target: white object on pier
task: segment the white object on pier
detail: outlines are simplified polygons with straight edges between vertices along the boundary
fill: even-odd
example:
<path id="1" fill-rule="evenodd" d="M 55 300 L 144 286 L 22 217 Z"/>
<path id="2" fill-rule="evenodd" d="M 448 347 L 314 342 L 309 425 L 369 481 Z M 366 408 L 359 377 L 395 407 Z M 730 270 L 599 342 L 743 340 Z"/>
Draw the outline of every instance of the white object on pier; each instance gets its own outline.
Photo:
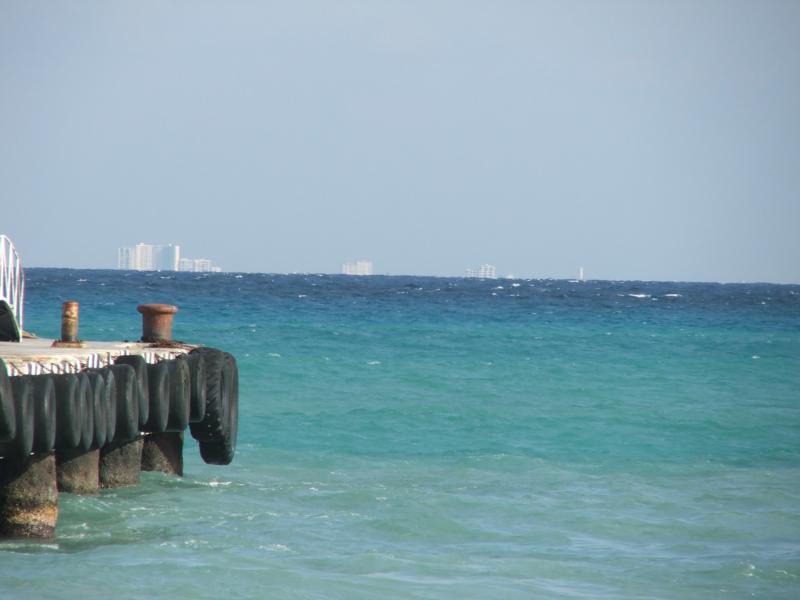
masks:
<path id="1" fill-rule="evenodd" d="M 13 319 L 18 333 L 21 337 L 23 325 L 24 275 L 20 258 L 12 242 L 7 236 L 0 234 L 0 303 L 5 303 Z"/>

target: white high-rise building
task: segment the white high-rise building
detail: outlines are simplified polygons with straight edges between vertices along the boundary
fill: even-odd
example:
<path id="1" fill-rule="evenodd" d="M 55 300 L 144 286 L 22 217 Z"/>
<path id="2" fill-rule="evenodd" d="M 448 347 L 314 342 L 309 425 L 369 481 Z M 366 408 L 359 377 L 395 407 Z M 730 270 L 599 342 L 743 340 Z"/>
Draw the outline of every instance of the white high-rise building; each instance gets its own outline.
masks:
<path id="1" fill-rule="evenodd" d="M 180 259 L 180 246 L 171 244 L 165 245 L 155 245 L 140 243 L 133 247 L 118 248 L 118 269 L 145 271 L 156 270 L 163 270 L 178 271 Z"/>
<path id="2" fill-rule="evenodd" d="M 359 260 L 354 262 L 347 262 L 342 265 L 342 274 L 347 275 L 374 275 L 373 264 L 371 261 L 363 260 Z"/>
<path id="3" fill-rule="evenodd" d="M 489 264 L 484 264 L 475 269 L 470 268 L 466 269 L 466 277 L 470 278 L 491 279 L 496 279 L 496 266 Z"/>
<path id="4" fill-rule="evenodd" d="M 180 261 L 178 270 L 184 272 L 221 272 L 221 267 L 215 266 L 211 260 L 202 258 L 198 259 L 181 258 Z"/>

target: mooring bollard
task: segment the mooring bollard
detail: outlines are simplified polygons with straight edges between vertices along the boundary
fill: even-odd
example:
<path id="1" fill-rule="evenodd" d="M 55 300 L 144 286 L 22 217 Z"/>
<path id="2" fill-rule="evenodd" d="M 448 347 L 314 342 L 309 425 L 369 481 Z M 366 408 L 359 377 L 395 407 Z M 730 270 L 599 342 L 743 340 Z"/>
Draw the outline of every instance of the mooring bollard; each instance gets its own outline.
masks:
<path id="1" fill-rule="evenodd" d="M 167 304 L 144 304 L 138 306 L 137 309 L 143 316 L 143 333 L 141 338 L 143 342 L 167 342 L 172 340 L 172 326 L 174 314 L 179 310 L 176 306 Z"/>
<path id="2" fill-rule="evenodd" d="M 87 344 L 78 339 L 79 311 L 79 303 L 76 301 L 67 301 L 62 304 L 61 327 L 61 339 L 57 340 L 52 343 L 52 347 L 83 348 Z"/>
<path id="3" fill-rule="evenodd" d="M 99 465 L 100 451 L 96 449 L 85 452 L 79 451 L 64 451 L 56 453 L 56 470 L 58 490 L 64 492 L 85 495 L 99 494 L 100 485 L 99 480 Z"/>
<path id="4" fill-rule="evenodd" d="M 101 451 L 100 458 L 99 473 L 100 487 L 105 488 L 112 488 L 138 485 L 140 481 L 140 475 L 142 464 L 142 458 L 143 442 L 142 438 L 138 438 L 133 441 L 107 444 Z"/>
<path id="5" fill-rule="evenodd" d="M 58 516 L 58 494 L 56 482 L 56 468 L 55 457 L 53 453 L 30 455 L 23 460 L 6 458 L 0 461 L 0 537 L 53 538 Z"/>
<path id="6" fill-rule="evenodd" d="M 61 341 L 66 342 L 74 342 L 78 341 L 78 330 L 79 304 L 75 301 L 68 301 L 63 303 L 62 308 Z"/>

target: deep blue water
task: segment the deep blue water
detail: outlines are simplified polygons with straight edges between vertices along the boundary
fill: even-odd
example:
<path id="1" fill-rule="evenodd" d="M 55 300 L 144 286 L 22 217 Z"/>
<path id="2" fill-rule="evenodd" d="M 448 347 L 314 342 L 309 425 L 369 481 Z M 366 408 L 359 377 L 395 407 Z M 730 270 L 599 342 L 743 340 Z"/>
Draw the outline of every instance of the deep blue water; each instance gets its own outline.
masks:
<path id="1" fill-rule="evenodd" d="M 45 542 L 0 542 L 0 589 L 11 598 L 108 598 L 110 588 L 125 597 L 236 598 L 797 598 L 800 589 L 800 286 L 529 280 L 485 281 L 443 278 L 236 274 L 209 275 L 28 269 L 25 329 L 50 337 L 58 336 L 61 301 L 80 301 L 82 339 L 137 339 L 141 329 L 139 302 L 177 303 L 174 337 L 227 349 L 239 359 L 241 384 L 239 445 L 235 462 L 226 468 L 202 464 L 192 439 L 186 445 L 186 475 L 182 480 L 146 473 L 141 486 L 84 498 L 63 494 L 56 540 Z"/>

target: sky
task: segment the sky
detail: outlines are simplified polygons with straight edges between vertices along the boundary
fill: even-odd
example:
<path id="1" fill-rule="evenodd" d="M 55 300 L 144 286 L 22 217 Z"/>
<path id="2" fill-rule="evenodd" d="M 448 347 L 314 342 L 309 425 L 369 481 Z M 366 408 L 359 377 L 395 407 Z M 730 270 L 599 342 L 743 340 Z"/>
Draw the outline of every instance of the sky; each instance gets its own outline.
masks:
<path id="1" fill-rule="evenodd" d="M 582 265 L 589 279 L 800 282 L 800 1 L 576 1 L 495 0 L 81 1 L 0 0 L 0 232 L 11 236 L 27 266 L 115 268 L 117 247 L 139 243 L 181 243 L 184 256 L 211 258 L 226 271 L 338 273 L 346 260 L 372 259 L 377 273 L 457 276 L 485 262 L 521 277 L 575 277 Z"/>

